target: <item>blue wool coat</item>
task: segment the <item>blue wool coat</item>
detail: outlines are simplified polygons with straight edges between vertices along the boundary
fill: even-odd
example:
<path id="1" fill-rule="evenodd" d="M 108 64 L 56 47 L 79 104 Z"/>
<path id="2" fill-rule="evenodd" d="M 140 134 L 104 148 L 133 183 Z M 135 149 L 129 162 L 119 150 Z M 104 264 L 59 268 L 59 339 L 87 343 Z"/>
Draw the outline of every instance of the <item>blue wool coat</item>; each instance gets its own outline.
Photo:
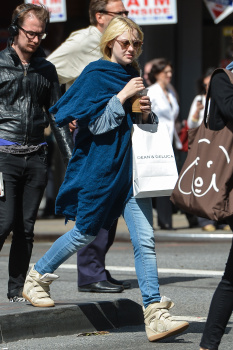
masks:
<path id="1" fill-rule="evenodd" d="M 66 219 L 76 220 L 76 224 L 80 232 L 96 236 L 101 227 L 109 229 L 114 220 L 121 215 L 125 203 L 132 195 L 132 160 L 131 137 L 132 117 L 131 104 L 128 99 L 124 105 L 125 115 L 120 126 L 104 134 L 94 136 L 87 127 L 103 114 L 109 100 L 121 90 L 134 77 L 139 75 L 131 66 L 122 66 L 118 64 L 100 59 L 89 64 L 67 92 L 49 111 L 55 114 L 56 121 L 59 126 L 63 126 L 73 120 L 77 120 L 79 128 L 71 160 L 68 165 L 64 181 L 59 191 L 56 202 L 56 213 L 65 215 Z"/>

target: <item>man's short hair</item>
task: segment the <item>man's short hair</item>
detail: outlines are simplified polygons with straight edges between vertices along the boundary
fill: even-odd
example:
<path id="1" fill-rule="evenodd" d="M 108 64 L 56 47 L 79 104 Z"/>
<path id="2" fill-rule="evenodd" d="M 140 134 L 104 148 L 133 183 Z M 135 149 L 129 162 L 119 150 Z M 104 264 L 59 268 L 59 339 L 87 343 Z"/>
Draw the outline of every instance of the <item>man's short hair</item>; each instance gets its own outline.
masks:
<path id="1" fill-rule="evenodd" d="M 27 4 L 22 4 L 16 7 L 16 8 L 13 12 L 12 18 L 12 22 L 14 22 L 16 18 L 17 19 L 17 23 L 21 26 L 22 26 L 25 19 L 26 18 L 28 17 L 28 13 L 31 12 L 33 12 L 36 17 L 42 22 L 46 24 L 48 24 L 50 15 L 49 11 L 47 7 L 41 4 L 42 5 L 37 5 L 29 3 Z"/>
<path id="2" fill-rule="evenodd" d="M 106 6 L 109 2 L 113 2 L 118 1 L 120 0 L 92 0 L 90 1 L 89 10 L 89 17 L 91 25 L 97 26 L 96 13 L 100 12 L 105 11 L 106 7 Z"/>

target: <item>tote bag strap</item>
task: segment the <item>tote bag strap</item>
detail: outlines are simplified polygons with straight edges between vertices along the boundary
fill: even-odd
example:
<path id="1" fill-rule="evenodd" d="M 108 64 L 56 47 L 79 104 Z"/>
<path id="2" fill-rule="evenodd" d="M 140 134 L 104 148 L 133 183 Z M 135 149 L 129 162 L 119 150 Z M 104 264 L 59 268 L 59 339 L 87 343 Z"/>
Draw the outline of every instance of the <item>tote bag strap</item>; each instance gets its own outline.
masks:
<path id="1" fill-rule="evenodd" d="M 233 73 L 230 71 L 224 68 L 219 68 L 215 69 L 211 76 L 211 77 L 207 93 L 206 100 L 205 108 L 204 113 L 204 119 L 203 119 L 206 129 L 208 126 L 208 117 L 209 103 L 211 92 L 211 85 L 212 79 L 215 74 L 220 72 L 223 71 L 227 74 L 231 83 L 233 84 Z"/>

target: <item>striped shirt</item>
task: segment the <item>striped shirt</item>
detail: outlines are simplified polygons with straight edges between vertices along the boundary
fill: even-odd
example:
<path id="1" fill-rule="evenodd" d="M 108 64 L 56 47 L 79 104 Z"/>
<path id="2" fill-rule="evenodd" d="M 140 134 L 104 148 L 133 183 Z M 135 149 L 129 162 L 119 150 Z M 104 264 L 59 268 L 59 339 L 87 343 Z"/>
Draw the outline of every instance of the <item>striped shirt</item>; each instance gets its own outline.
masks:
<path id="1" fill-rule="evenodd" d="M 105 133 L 110 131 L 114 129 L 120 125 L 125 115 L 125 111 L 119 99 L 115 94 L 109 101 L 103 114 L 99 117 L 90 125 L 88 127 L 92 134 L 97 135 Z M 149 116 L 147 124 L 153 124 L 158 123 L 158 119 L 156 115 L 152 112 Z"/>

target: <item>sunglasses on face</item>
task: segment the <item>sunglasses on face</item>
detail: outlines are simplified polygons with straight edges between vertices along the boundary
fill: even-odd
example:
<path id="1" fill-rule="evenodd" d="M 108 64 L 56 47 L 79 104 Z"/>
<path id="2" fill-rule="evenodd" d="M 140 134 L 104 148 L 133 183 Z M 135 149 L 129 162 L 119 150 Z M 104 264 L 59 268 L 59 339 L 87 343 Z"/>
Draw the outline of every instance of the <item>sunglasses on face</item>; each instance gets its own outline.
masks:
<path id="1" fill-rule="evenodd" d="M 114 12 L 102 10 L 101 12 L 100 10 L 101 13 L 108 14 L 115 16 L 121 16 L 126 15 L 124 16 L 128 17 L 129 11 L 124 11 Z"/>
<path id="2" fill-rule="evenodd" d="M 32 40 L 37 36 L 39 40 L 42 40 L 46 38 L 47 34 L 48 33 L 43 32 L 41 33 L 37 33 L 32 31 L 28 31 L 18 25 L 18 28 L 23 31 L 26 36 L 29 40 Z"/>
<path id="3" fill-rule="evenodd" d="M 141 47 L 143 43 L 142 41 L 138 40 L 133 41 L 125 40 L 121 40 L 123 41 L 115 39 L 115 41 L 117 41 L 121 47 L 121 49 L 126 50 L 130 47 L 128 46 L 132 46 L 135 50 L 139 50 Z"/>

